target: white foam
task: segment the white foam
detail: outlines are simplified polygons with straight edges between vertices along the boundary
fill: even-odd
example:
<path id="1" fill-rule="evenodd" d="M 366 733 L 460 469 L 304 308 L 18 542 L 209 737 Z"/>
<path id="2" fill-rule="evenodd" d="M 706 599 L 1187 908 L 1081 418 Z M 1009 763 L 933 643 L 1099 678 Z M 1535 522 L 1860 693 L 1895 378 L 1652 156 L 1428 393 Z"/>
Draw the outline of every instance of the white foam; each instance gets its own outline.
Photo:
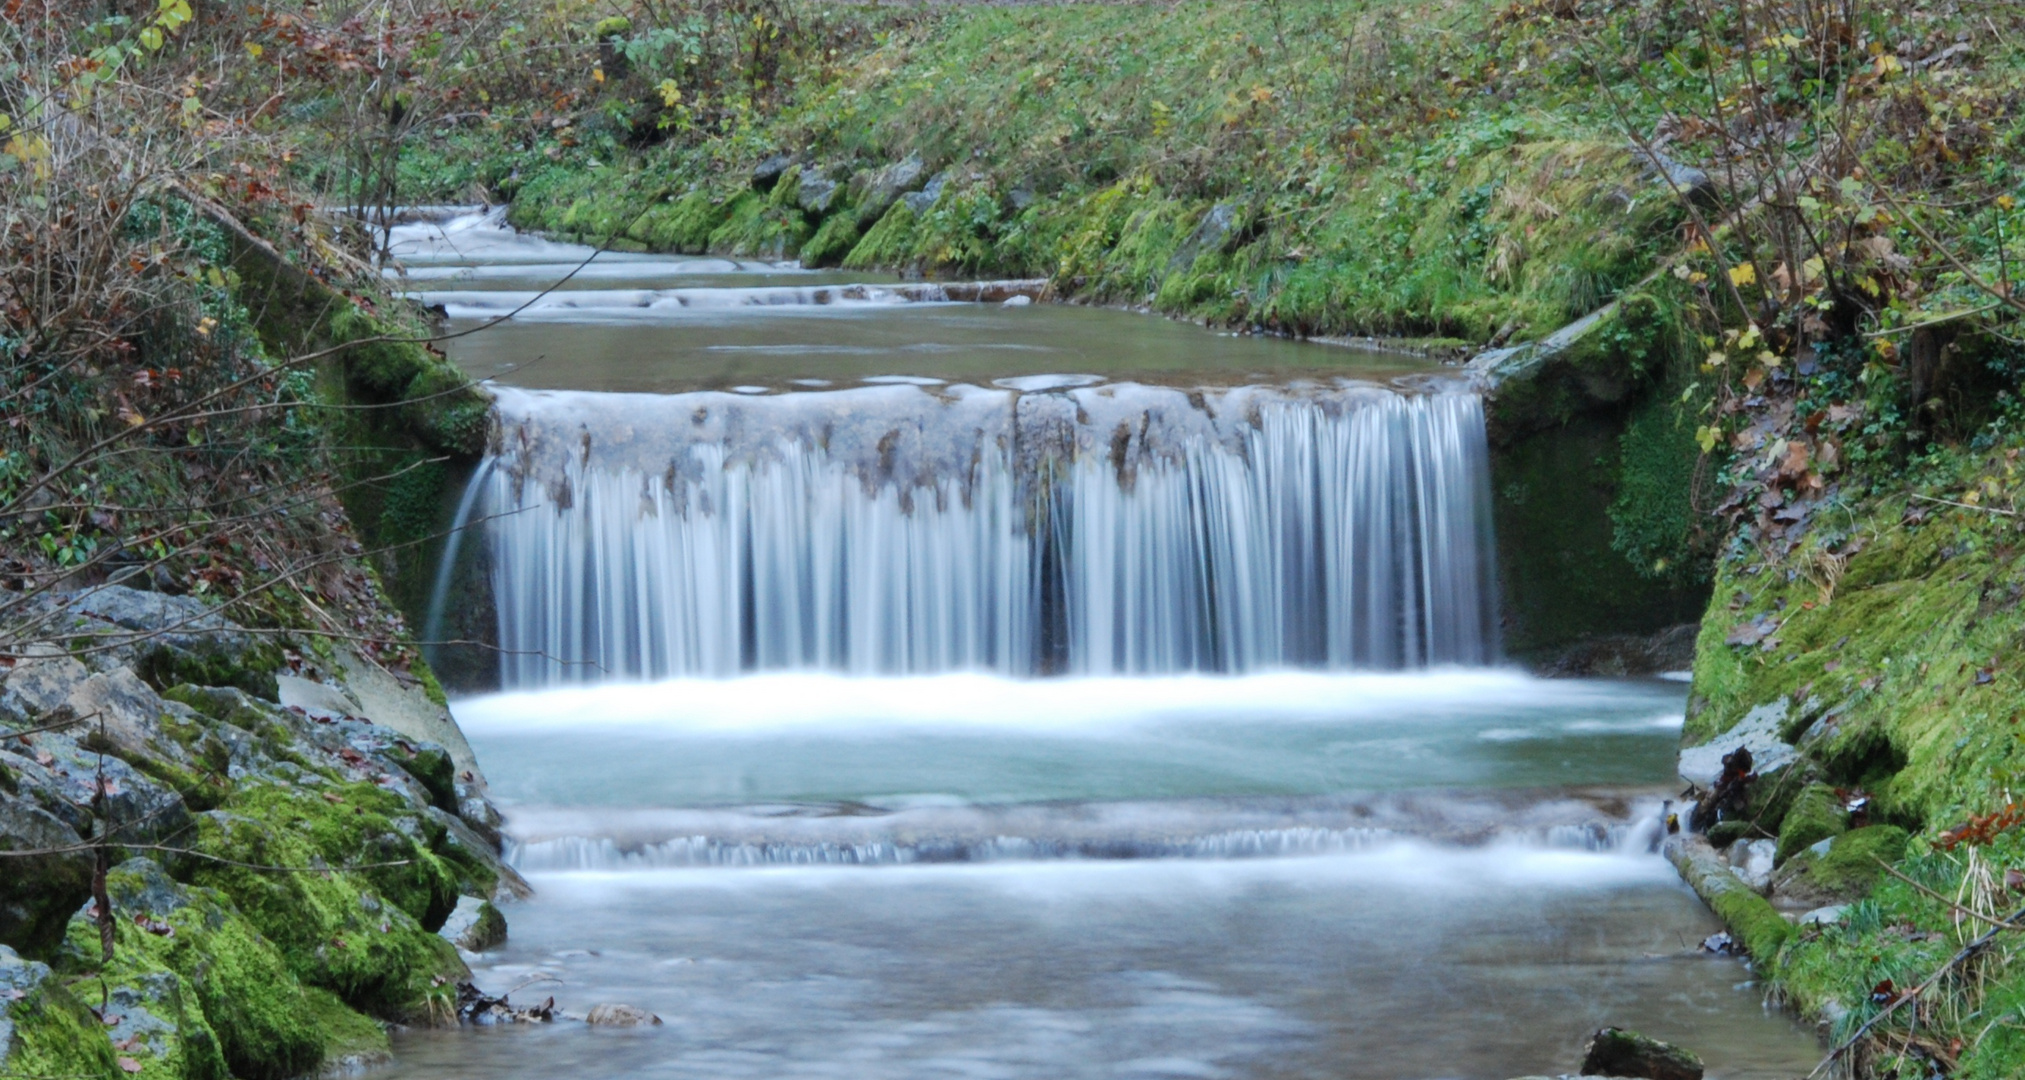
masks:
<path id="1" fill-rule="evenodd" d="M 1240 717 L 1252 722 L 1395 721 L 1405 714 L 1432 721 L 1443 714 L 1607 706 L 1638 692 L 1615 684 L 1535 678 L 1513 670 L 1473 668 L 1404 673 L 1281 671 L 1239 676 L 1198 675 L 1024 679 L 977 673 L 897 677 L 862 677 L 822 672 L 776 672 L 724 679 L 683 679 L 646 683 L 613 683 L 498 694 L 459 700 L 454 707 L 460 726 L 477 736 L 550 731 L 638 730 L 668 733 L 761 734 L 798 729 L 876 734 L 902 728 L 1027 730 L 1092 735 L 1164 721 Z"/>

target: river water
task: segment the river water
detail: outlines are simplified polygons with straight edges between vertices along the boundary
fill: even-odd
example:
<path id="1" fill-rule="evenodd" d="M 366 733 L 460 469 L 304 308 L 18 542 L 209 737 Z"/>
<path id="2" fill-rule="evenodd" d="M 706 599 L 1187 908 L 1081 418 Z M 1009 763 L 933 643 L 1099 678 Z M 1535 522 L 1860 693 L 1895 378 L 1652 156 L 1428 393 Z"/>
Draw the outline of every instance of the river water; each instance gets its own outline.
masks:
<path id="1" fill-rule="evenodd" d="M 1649 848 L 1670 783 L 1685 688 L 1673 680 L 1538 680 L 1498 663 L 1481 405 L 1435 367 L 1341 348 L 1226 336 L 1131 313 L 1063 307 L 939 303 L 879 279 L 728 260 L 601 256 L 549 298 L 533 296 L 588 254 L 469 215 L 396 229 L 411 285 L 461 328 L 527 305 L 514 320 L 455 342 L 452 357 L 500 388 L 500 446 L 473 480 L 463 558 L 480 561 L 484 595 L 442 598 L 495 609 L 499 689 L 452 703 L 509 818 L 510 853 L 538 894 L 507 908 L 512 940 L 471 963 L 482 988 L 579 1012 L 611 1000 L 655 1011 L 661 1026 L 597 1031 L 576 1023 L 400 1034 L 399 1077 L 1191 1077 L 1482 1078 L 1573 1071 L 1587 1033 L 1613 1023 L 1691 1045 L 1719 1078 L 1795 1077 L 1813 1065 L 1816 1039 L 1763 1005 L 1746 966 L 1696 949 L 1719 925 Z"/>

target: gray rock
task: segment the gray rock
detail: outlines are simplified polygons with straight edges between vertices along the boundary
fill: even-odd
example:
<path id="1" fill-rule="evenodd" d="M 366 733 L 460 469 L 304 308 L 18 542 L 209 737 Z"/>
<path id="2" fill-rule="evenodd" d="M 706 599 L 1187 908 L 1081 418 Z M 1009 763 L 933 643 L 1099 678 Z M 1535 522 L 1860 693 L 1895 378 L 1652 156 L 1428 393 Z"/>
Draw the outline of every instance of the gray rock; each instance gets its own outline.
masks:
<path id="1" fill-rule="evenodd" d="M 167 711 L 163 699 L 128 667 L 119 667 L 98 673 L 74 687 L 67 704 L 84 722 L 66 732 L 81 739 L 92 733 L 102 732 L 120 752 L 158 757 L 179 764 L 187 760 L 181 747 L 162 732 L 161 720 Z"/>
<path id="2" fill-rule="evenodd" d="M 169 876 L 158 861 L 147 857 L 133 857 L 119 864 L 108 876 L 109 897 L 113 902 L 115 911 L 127 917 L 140 916 L 161 921 L 190 903 L 189 890 Z"/>
<path id="3" fill-rule="evenodd" d="M 34 856 L 7 857 L 4 873 L 0 873 L 0 943 L 37 953 L 46 952 L 60 940 L 71 914 L 89 897 L 94 862 L 88 851 L 74 850 Z M 83 840 L 71 826 L 29 799 L 0 790 L 0 850 L 17 851 L 72 848 Z M 8 966 L 0 962 L 0 989 L 8 988 Z M 13 957 L 13 953 L 0 946 L 0 957 Z"/>
<path id="4" fill-rule="evenodd" d="M 920 191 L 904 195 L 901 200 L 918 216 L 927 213 L 939 200 L 948 183 L 949 173 L 945 171 L 935 175 Z"/>
<path id="5" fill-rule="evenodd" d="M 503 944 L 507 937 L 507 927 L 504 919 L 492 904 L 481 898 L 462 895 L 438 934 L 460 949 L 471 953 L 483 952 Z"/>
<path id="6" fill-rule="evenodd" d="M 1220 203 L 1210 207 L 1196 227 L 1176 250 L 1169 263 L 1169 273 L 1189 269 L 1202 254 L 1219 253 L 1226 249 L 1233 235 L 1237 221 L 1238 208 L 1235 204 Z"/>
<path id="7" fill-rule="evenodd" d="M 1722 758 L 1740 747 L 1750 749 L 1755 772 L 1763 777 L 1797 760 L 1797 750 L 1780 738 L 1781 727 L 1786 718 L 1787 708 L 1784 700 L 1755 708 L 1727 732 L 1702 745 L 1685 749 L 1680 752 L 1677 772 L 1683 780 L 1704 788 L 1712 787 L 1721 774 Z"/>
<path id="8" fill-rule="evenodd" d="M 761 161 L 754 168 L 751 175 L 751 183 L 754 188 L 762 191 L 770 190 L 787 170 L 795 164 L 795 156 L 784 154 L 776 154 Z"/>
<path id="9" fill-rule="evenodd" d="M 1703 1080 L 1704 1068 L 1699 1058 L 1687 1050 L 1624 1029 L 1605 1027 L 1595 1033 L 1586 1050 L 1581 1072 L 1588 1075 L 1643 1078 L 1647 1080 Z"/>
<path id="10" fill-rule="evenodd" d="M 1740 840 L 1732 844 L 1726 852 L 1726 857 L 1736 875 L 1757 892 L 1764 893 L 1770 887 L 1775 866 L 1776 842 L 1768 839 Z"/>
<path id="11" fill-rule="evenodd" d="M 15 1048 L 14 1027 L 11 1004 L 28 996 L 50 978 L 50 968 L 42 963 L 24 960 L 10 947 L 0 943 L 0 1069 L 5 1067 Z"/>
<path id="12" fill-rule="evenodd" d="M 496 807 L 471 785 L 459 782 L 455 788 L 458 799 L 457 815 L 467 826 L 496 851 L 501 848 L 503 819 Z"/>
<path id="13" fill-rule="evenodd" d="M 1015 295 L 1004 300 L 1001 305 L 1003 307 L 1019 307 L 1028 306 L 1034 303 L 1033 297 L 1024 295 Z"/>
<path id="14" fill-rule="evenodd" d="M 132 975 L 126 983 L 109 988 L 107 1016 L 117 1016 L 120 1020 L 107 1032 L 113 1043 L 138 1057 L 141 1052 L 163 1060 L 180 1050 L 186 1063 L 206 1059 L 216 1063 L 214 1075 L 225 1075 L 225 1066 L 215 1038 L 201 1023 L 192 1023 L 198 1004 L 185 998 L 186 982 L 172 971 L 160 970 Z M 185 1065 L 192 1074 L 203 1075 L 207 1073 Z"/>
<path id="15" fill-rule="evenodd" d="M 1799 917 L 1798 926 L 1823 926 L 1839 924 L 1847 918 L 1848 904 L 1833 904 L 1809 910 Z"/>
<path id="16" fill-rule="evenodd" d="M 1704 170 L 1678 162 L 1658 150 L 1650 150 L 1634 147 L 1634 153 L 1645 162 L 1647 174 L 1652 180 L 1664 184 L 1670 192 L 1700 205 L 1710 205 L 1715 202 L 1718 194 L 1714 181 Z"/>
<path id="17" fill-rule="evenodd" d="M 800 178 L 797 199 L 798 206 L 806 213 L 819 216 L 826 214 L 834 207 L 840 186 L 837 182 L 812 171 L 804 171 Z"/>
<path id="18" fill-rule="evenodd" d="M 187 829 L 192 819 L 179 793 L 140 772 L 117 756 L 95 752 L 57 734 L 39 734 L 28 753 L 0 753 L 23 795 L 79 833 L 91 828 L 92 804 L 100 784 L 104 784 L 100 814 L 114 839 L 131 843 L 154 843 Z"/>
<path id="19" fill-rule="evenodd" d="M 635 1006 L 608 1003 L 593 1006 L 586 1015 L 585 1022 L 594 1026 L 628 1027 L 663 1024 L 659 1017 Z"/>
<path id="20" fill-rule="evenodd" d="M 917 153 L 877 171 L 861 175 L 855 182 L 862 192 L 858 213 L 860 222 L 866 224 L 876 221 L 902 194 L 915 190 L 921 183 L 925 165 Z"/>
<path id="21" fill-rule="evenodd" d="M 73 658 L 59 654 L 46 654 L 18 662 L 6 676 L 4 685 L 0 685 L 0 716 L 12 721 L 14 727 L 39 726 L 45 716 L 66 705 L 77 688 L 92 676 L 90 670 Z"/>
<path id="22" fill-rule="evenodd" d="M 281 675 L 276 678 L 280 704 L 287 709 L 300 710 L 315 719 L 331 720 L 362 715 L 365 710 L 353 696 L 345 690 L 327 683 L 291 675 Z"/>

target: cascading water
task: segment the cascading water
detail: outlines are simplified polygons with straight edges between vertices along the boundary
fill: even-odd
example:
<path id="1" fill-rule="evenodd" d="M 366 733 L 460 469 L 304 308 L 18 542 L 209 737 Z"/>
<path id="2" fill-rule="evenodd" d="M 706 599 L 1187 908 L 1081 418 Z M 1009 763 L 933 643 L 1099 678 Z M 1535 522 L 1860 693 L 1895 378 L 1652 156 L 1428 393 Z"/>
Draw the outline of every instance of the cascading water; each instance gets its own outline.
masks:
<path id="1" fill-rule="evenodd" d="M 564 1024 L 399 1033 L 390 1080 L 472 1077 L 928 1078 L 1505 1076 L 1566 1069 L 1582 1033 L 1635 1016 L 1645 1033 L 1694 1045 L 1721 1080 L 1776 1080 L 1812 1067 L 1815 1038 L 1765 1013 L 1729 961 L 1692 955 L 1716 924 L 1649 848 L 1672 793 L 1684 689 L 1678 682 L 1535 678 L 1498 664 L 1482 404 L 1468 392 L 1423 362 L 1064 305 L 938 302 L 988 298 L 985 288 L 881 283 L 783 264 L 598 252 L 512 232 L 493 214 L 414 213 L 393 224 L 391 269 L 461 329 L 519 309 L 506 323 L 449 342 L 455 361 L 497 384 L 497 440 L 457 511 L 466 559 L 440 574 L 431 635 L 464 638 L 496 611 L 507 691 L 452 700 L 502 809 L 509 856 L 539 891 L 509 908 L 506 945 L 469 960 L 477 986 L 572 1009 L 623 1001 L 667 1021 L 620 1033 Z"/>
<path id="2" fill-rule="evenodd" d="M 1496 651 L 1486 455 L 1480 399 L 1451 389 L 1409 395 L 1374 387 L 1196 392 L 1130 385 L 1025 390 L 899 385 L 765 397 L 712 393 L 657 396 L 501 391 L 502 447 L 476 481 L 484 488 L 506 686 L 811 668 L 897 675 L 979 668 L 1008 674 L 1234 672 L 1281 666 L 1389 668 L 1490 662 Z"/>

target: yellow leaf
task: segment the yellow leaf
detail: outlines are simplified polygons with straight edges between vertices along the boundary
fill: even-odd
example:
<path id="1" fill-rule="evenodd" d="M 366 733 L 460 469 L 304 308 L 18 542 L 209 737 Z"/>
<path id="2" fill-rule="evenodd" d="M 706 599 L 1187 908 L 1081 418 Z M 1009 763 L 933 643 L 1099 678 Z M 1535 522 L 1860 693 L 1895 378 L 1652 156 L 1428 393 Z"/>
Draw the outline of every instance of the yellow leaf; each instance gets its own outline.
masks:
<path id="1" fill-rule="evenodd" d="M 1732 285 L 1739 288 L 1750 286 L 1756 282 L 1757 277 L 1754 265 L 1750 263 L 1741 263 L 1729 269 L 1728 273 L 1729 279 Z"/>
<path id="2" fill-rule="evenodd" d="M 138 38 L 143 47 L 150 51 L 155 51 L 160 49 L 164 41 L 162 29 L 152 25 L 143 28 L 139 33 Z"/>
<path id="3" fill-rule="evenodd" d="M 672 108 L 681 101 L 682 97 L 681 91 L 673 79 L 663 79 L 658 88 L 665 108 Z"/>
<path id="4" fill-rule="evenodd" d="M 1695 438 L 1703 454 L 1711 452 L 1720 439 L 1720 432 L 1714 426 L 1703 426 L 1696 429 Z"/>
<path id="5" fill-rule="evenodd" d="M 251 58 L 258 59 L 264 54 L 264 48 L 256 42 L 246 42 L 244 47 Z"/>
<path id="6" fill-rule="evenodd" d="M 1726 363 L 1727 357 L 1725 353 L 1721 351 L 1713 351 L 1707 356 L 1706 363 L 1711 366 L 1720 366 Z"/>
<path id="7" fill-rule="evenodd" d="M 1995 202 L 2000 209 L 2008 211 L 2014 208 L 2016 204 L 2014 198 L 2007 194 L 1997 196 Z M 0 118 L 4 118 L 4 114 L 0 114 Z"/>
<path id="8" fill-rule="evenodd" d="M 595 83 L 602 84 L 605 80 L 605 75 L 601 67 L 593 68 L 592 78 Z"/>

